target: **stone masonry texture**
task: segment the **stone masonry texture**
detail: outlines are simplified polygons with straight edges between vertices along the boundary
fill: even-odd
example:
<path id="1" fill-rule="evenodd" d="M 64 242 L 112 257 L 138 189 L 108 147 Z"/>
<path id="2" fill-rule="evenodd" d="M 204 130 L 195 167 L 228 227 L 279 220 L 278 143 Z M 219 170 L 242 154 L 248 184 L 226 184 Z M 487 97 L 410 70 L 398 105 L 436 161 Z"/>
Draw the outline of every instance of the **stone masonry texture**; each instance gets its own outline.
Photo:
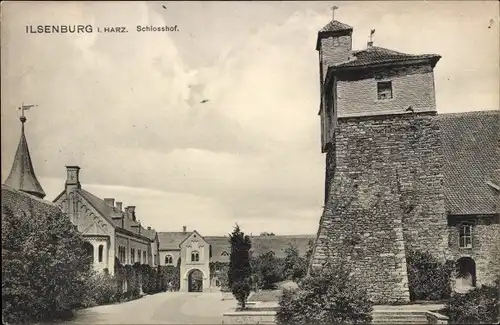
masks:
<path id="1" fill-rule="evenodd" d="M 352 114 L 383 112 L 402 112 L 410 106 L 416 111 L 432 111 L 436 110 L 435 102 L 434 81 L 433 71 L 430 64 L 421 64 L 417 65 L 410 65 L 399 67 L 371 69 L 366 69 L 356 73 L 352 72 L 339 74 L 336 87 L 337 91 L 337 98 L 338 116 L 348 116 Z M 388 80 L 392 81 L 393 98 L 388 100 L 378 100 L 377 95 L 377 82 Z"/>
<path id="2" fill-rule="evenodd" d="M 456 216 L 449 218 L 449 242 L 448 257 L 456 261 L 462 257 L 470 257 L 476 262 L 476 276 L 478 285 L 493 283 L 496 279 L 500 279 L 500 219 L 498 215 L 479 215 L 473 216 L 460 217 Z M 459 228 L 464 223 L 472 225 L 472 248 L 460 248 L 459 241 Z"/>
<path id="3" fill-rule="evenodd" d="M 322 265 L 328 258 L 348 266 L 367 286 L 369 293 L 376 302 L 409 301 L 409 295 L 405 254 L 407 249 L 428 251 L 439 258 L 444 259 L 448 243 L 448 231 L 445 213 L 442 179 L 442 158 L 439 140 L 439 130 L 433 113 L 343 119 L 339 119 L 335 133 L 334 144 L 327 154 L 326 189 L 327 194 L 324 211 L 312 263 L 313 267 Z"/>

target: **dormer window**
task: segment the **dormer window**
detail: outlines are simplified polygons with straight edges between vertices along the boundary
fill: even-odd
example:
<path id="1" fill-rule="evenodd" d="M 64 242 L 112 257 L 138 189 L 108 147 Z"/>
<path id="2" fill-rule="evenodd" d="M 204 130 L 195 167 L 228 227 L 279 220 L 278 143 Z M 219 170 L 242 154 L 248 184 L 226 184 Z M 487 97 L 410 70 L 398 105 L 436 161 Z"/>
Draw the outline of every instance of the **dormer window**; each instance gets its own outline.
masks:
<path id="1" fill-rule="evenodd" d="M 461 226 L 460 224 L 459 235 L 459 247 L 462 248 L 472 248 L 472 225 L 468 224 L 462 224 Z"/>
<path id="2" fill-rule="evenodd" d="M 224 250 L 221 254 L 221 256 L 228 256 L 229 254 L 225 251 Z"/>
<path id="3" fill-rule="evenodd" d="M 383 100 L 392 99 L 393 97 L 392 86 L 392 82 L 390 81 L 380 81 L 382 82 L 377 82 L 377 92 L 378 100 Z"/>

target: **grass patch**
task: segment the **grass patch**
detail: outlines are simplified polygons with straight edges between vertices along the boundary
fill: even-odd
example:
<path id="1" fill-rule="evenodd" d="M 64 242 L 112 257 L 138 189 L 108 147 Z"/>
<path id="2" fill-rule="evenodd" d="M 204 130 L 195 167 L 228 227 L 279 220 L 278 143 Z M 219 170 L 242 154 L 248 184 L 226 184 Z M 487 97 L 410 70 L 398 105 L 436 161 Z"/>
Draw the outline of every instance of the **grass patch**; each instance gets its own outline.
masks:
<path id="1" fill-rule="evenodd" d="M 253 293 L 249 298 L 248 301 L 253 301 L 272 302 L 278 302 L 283 294 L 282 290 L 261 290 L 263 291 Z"/>

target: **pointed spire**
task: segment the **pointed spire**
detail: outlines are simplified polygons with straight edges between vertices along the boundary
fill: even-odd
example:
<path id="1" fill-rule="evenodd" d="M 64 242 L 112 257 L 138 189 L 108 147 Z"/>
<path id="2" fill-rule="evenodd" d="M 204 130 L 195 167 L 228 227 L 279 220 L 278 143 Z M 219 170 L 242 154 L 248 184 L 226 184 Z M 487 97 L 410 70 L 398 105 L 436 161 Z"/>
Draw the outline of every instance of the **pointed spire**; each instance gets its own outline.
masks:
<path id="1" fill-rule="evenodd" d="M 32 163 L 26 138 L 24 130 L 24 123 L 26 122 L 26 118 L 24 115 L 24 105 L 22 109 L 23 113 L 20 119 L 22 125 L 21 132 L 21 136 L 14 160 L 11 171 L 5 183 L 7 185 L 19 190 L 41 198 L 44 198 L 46 194 L 40 184 L 36 177 Z"/>

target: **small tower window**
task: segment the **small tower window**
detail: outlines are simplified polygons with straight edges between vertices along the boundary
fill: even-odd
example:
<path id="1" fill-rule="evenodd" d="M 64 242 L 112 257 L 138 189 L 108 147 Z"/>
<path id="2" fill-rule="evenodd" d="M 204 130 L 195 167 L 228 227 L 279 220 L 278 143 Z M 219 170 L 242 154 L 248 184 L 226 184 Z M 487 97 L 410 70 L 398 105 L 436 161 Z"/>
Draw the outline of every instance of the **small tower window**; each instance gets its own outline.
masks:
<path id="1" fill-rule="evenodd" d="M 384 100 L 391 99 L 393 98 L 392 83 L 391 81 L 383 81 L 377 83 L 377 90 L 378 100 Z"/>
<path id="2" fill-rule="evenodd" d="M 173 259 L 172 255 L 166 255 L 165 258 L 165 263 L 166 265 L 171 264 L 173 264 Z"/>
<path id="3" fill-rule="evenodd" d="M 193 251 L 191 254 L 191 261 L 194 262 L 198 262 L 199 260 L 199 253 L 197 251 Z"/>
<path id="4" fill-rule="evenodd" d="M 468 224 L 463 224 L 460 226 L 459 233 L 459 244 L 460 248 L 472 248 L 472 225 Z"/>
<path id="5" fill-rule="evenodd" d="M 229 254 L 225 251 L 224 250 L 221 254 L 221 256 L 228 256 Z"/>

